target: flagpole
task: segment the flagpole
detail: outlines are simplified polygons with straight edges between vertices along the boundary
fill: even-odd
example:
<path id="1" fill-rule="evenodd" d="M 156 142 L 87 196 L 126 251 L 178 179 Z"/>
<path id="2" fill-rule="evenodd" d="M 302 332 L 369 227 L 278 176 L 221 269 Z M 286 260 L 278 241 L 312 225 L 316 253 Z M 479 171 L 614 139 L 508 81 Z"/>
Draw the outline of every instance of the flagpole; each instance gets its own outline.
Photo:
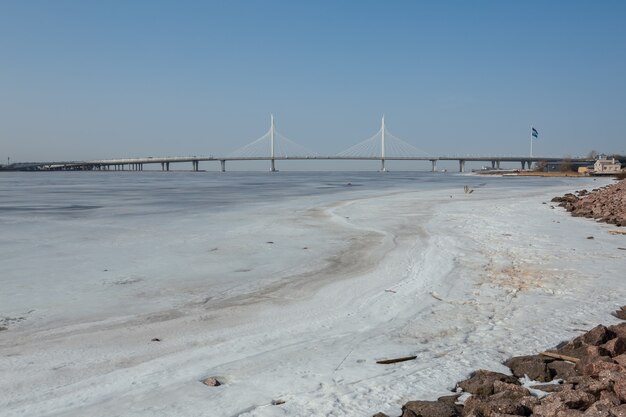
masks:
<path id="1" fill-rule="evenodd" d="M 531 128 L 530 145 L 530 157 L 532 158 L 533 155 L 532 154 L 533 137 L 533 127 L 531 124 Z"/>

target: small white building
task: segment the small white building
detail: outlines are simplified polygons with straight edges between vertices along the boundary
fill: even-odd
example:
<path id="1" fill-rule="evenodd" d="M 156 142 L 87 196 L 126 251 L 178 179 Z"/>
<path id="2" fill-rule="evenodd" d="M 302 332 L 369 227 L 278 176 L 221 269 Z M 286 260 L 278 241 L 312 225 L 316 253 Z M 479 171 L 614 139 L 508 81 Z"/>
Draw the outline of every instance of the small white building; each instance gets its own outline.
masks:
<path id="1" fill-rule="evenodd" d="M 601 158 L 596 161 L 594 165 L 594 173 L 616 173 L 621 171 L 621 163 L 613 158 L 614 159 L 605 159 Z"/>

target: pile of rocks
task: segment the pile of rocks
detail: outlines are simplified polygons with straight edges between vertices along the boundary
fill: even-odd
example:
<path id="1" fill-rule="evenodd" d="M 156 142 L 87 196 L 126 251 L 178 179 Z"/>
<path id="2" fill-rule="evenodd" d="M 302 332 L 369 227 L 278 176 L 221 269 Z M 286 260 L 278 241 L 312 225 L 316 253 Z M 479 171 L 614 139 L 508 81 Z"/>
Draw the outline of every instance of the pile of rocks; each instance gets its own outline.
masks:
<path id="1" fill-rule="evenodd" d="M 550 201 L 559 203 L 559 206 L 563 207 L 574 216 L 578 216 L 597 219 L 597 220 L 619 226 L 626 226 L 626 179 L 619 182 L 590 192 L 586 190 L 578 191 L 577 195 L 569 193 L 561 197 L 555 197 Z"/>
<path id="2" fill-rule="evenodd" d="M 411 401 L 402 406 L 402 417 L 455 417 L 459 416 L 484 417 L 523 416 L 554 417 L 626 417 L 626 323 L 607 327 L 600 325 L 569 342 L 560 345 L 552 351 L 539 355 L 513 357 L 504 364 L 511 369 L 512 376 L 485 370 L 474 372 L 469 379 L 457 383 L 457 394 L 440 398 L 436 401 Z M 522 386 L 521 378 L 538 382 L 532 385 Z M 473 394 L 461 404 L 459 397 Z M 381 412 L 374 417 L 389 417 Z M 560 358 L 572 359 L 567 361 Z"/>

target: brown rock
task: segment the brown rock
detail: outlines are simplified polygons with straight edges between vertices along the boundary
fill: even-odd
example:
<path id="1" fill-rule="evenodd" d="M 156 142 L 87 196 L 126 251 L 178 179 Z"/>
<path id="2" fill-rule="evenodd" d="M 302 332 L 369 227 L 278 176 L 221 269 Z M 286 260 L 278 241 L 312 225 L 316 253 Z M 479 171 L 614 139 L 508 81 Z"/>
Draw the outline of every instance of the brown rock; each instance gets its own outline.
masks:
<path id="1" fill-rule="evenodd" d="M 626 403 L 626 377 L 625 377 L 614 382 L 613 386 L 613 390 L 617 397 L 620 401 Z"/>
<path id="2" fill-rule="evenodd" d="M 493 384 L 495 394 L 503 392 L 514 393 L 523 396 L 527 396 L 531 395 L 528 389 L 519 385 L 509 383 L 497 380 Z"/>
<path id="3" fill-rule="evenodd" d="M 372 416 L 375 417 L 389 417 L 389 416 L 381 412 L 377 413 L 374 415 Z"/>
<path id="4" fill-rule="evenodd" d="M 620 323 L 620 324 L 609 326 L 609 330 L 613 333 L 614 333 L 616 337 L 620 337 L 626 339 L 626 323 Z M 622 311 L 626 311 L 626 310 L 622 310 Z"/>
<path id="5" fill-rule="evenodd" d="M 561 345 L 557 346 L 556 352 L 562 355 L 571 356 L 571 357 L 580 358 L 585 355 L 588 344 L 583 341 L 582 337 L 579 337 L 568 342 L 560 344 Z"/>
<path id="6" fill-rule="evenodd" d="M 611 389 L 611 382 L 607 380 L 600 380 L 590 377 L 589 378 L 579 383 L 575 386 L 575 390 L 582 391 L 598 397 L 602 391 L 605 391 Z"/>
<path id="7" fill-rule="evenodd" d="M 207 378 L 202 381 L 204 385 L 215 387 L 220 386 L 221 384 L 217 379 L 213 377 L 208 377 L 210 378 Z"/>
<path id="8" fill-rule="evenodd" d="M 438 398 L 437 401 L 447 403 L 451 405 L 456 405 L 456 403 L 461 394 L 453 394 L 455 395 L 451 395 L 443 396 Z"/>
<path id="9" fill-rule="evenodd" d="M 547 364 L 548 369 L 553 380 L 554 379 L 561 379 L 566 380 L 571 377 L 576 375 L 575 364 L 571 362 L 563 361 L 554 361 Z"/>
<path id="10" fill-rule="evenodd" d="M 612 404 L 603 402 L 601 401 L 597 401 L 584 411 L 583 417 L 610 417 L 610 410 L 613 406 Z"/>
<path id="11" fill-rule="evenodd" d="M 537 405 L 533 410 L 533 414 L 539 417 L 555 417 L 560 412 L 568 412 L 572 409 L 577 410 L 585 410 L 592 404 L 595 402 L 595 397 L 588 393 L 581 391 L 572 390 L 555 393 L 541 400 L 541 404 Z"/>
<path id="12" fill-rule="evenodd" d="M 598 378 L 597 376 L 598 381 L 605 382 L 613 383 L 617 381 L 626 377 L 626 370 L 622 370 L 618 371 L 614 370 L 606 370 L 599 373 Z"/>
<path id="13" fill-rule="evenodd" d="M 621 337 L 617 337 L 610 340 L 601 346 L 603 348 L 608 351 L 611 357 L 614 357 L 626 353 L 626 339 Z"/>
<path id="14" fill-rule="evenodd" d="M 480 370 L 473 373 L 469 379 L 459 382 L 458 385 L 462 390 L 480 396 L 487 396 L 494 393 L 494 381 L 500 381 L 520 385 L 519 381 L 514 377 L 500 373 L 484 370 Z"/>
<path id="15" fill-rule="evenodd" d="M 524 356 L 512 357 L 503 364 L 510 368 L 514 376 L 521 378 L 527 375 L 530 379 L 542 382 L 547 382 L 552 380 L 551 374 L 547 367 L 547 363 L 554 361 L 550 358 L 538 355 L 534 355 L 530 356 Z"/>
<path id="16" fill-rule="evenodd" d="M 409 401 L 402 408 L 402 417 L 456 417 L 460 415 L 456 408 L 448 403 L 437 401 Z"/>
<path id="17" fill-rule="evenodd" d="M 576 364 L 575 369 L 579 375 L 584 375 L 597 376 L 602 370 L 615 369 L 611 367 L 615 366 L 619 367 L 619 365 L 614 363 L 612 359 L 608 356 L 604 356 L 596 357 L 591 356 L 589 357 L 584 357 Z"/>
<path id="18" fill-rule="evenodd" d="M 612 417 L 626 417 L 626 404 L 624 404 L 611 408 L 610 413 Z"/>
<path id="19" fill-rule="evenodd" d="M 619 364 L 624 367 L 626 367 L 626 354 L 622 354 L 613 358 L 613 361 Z"/>
<path id="20" fill-rule="evenodd" d="M 626 320 L 626 310 L 623 309 L 617 310 L 613 313 L 612 313 L 615 317 L 620 319 L 622 320 Z"/>
<path id="21" fill-rule="evenodd" d="M 599 346 L 591 345 L 587 345 L 582 349 L 583 357 L 596 357 L 605 356 L 609 357 L 611 356 L 610 351 L 603 347 L 604 345 Z"/>
<path id="22" fill-rule="evenodd" d="M 613 362 L 595 361 L 588 366 L 585 371 L 589 372 L 589 375 L 596 376 L 600 375 L 602 372 L 609 371 L 621 372 L 625 369 L 620 365 Z"/>
<path id="23" fill-rule="evenodd" d="M 453 395 L 443 396 L 438 398 L 437 401 L 449 404 L 449 405 L 455 409 L 458 415 L 462 415 L 463 413 L 463 406 L 462 404 L 458 404 L 456 403 L 461 394 L 455 394 Z"/>
<path id="24" fill-rule="evenodd" d="M 620 404 L 620 400 L 619 400 L 614 392 L 610 391 L 602 391 L 600 394 L 600 401 L 602 401 L 606 403 L 609 403 L 615 406 Z"/>
<path id="25" fill-rule="evenodd" d="M 486 417 L 490 416 L 493 411 L 482 397 L 472 396 L 465 400 L 464 404 L 463 415 L 465 417 Z"/>
<path id="26" fill-rule="evenodd" d="M 532 413 L 532 409 L 526 406 L 523 400 L 523 396 L 506 397 L 504 391 L 502 393 L 485 398 L 473 396 L 469 398 L 465 401 L 463 413 L 464 416 L 489 417 L 495 417 L 504 414 L 523 416 L 527 416 Z"/>

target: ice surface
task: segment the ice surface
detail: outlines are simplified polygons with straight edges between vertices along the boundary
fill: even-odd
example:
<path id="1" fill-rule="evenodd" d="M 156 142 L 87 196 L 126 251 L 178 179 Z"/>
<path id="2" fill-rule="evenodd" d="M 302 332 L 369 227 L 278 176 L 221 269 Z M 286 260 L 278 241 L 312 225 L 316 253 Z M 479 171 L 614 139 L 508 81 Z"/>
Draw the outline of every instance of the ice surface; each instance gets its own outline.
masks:
<path id="1" fill-rule="evenodd" d="M 380 174 L 193 174 L 187 173 L 112 173 L 4 174 L 0 179 L 0 325 L 8 328 L 0 333 L 0 416 L 322 416 L 371 415 L 380 410 L 395 415 L 406 400 L 436 398 L 477 367 L 507 371 L 500 363 L 511 355 L 535 353 L 601 323 L 616 321 L 608 313 L 624 302 L 626 290 L 621 273 L 626 265 L 623 236 L 606 233 L 610 226 L 571 216 L 549 203 L 550 197 L 580 188 L 594 188 L 610 180 L 482 177 L 404 173 Z M 390 365 L 375 364 L 376 360 L 416 354 L 417 360 Z M 199 381 L 212 375 L 224 384 L 210 388 Z M 463 185 L 474 188 L 474 193 L 464 194 Z"/>

